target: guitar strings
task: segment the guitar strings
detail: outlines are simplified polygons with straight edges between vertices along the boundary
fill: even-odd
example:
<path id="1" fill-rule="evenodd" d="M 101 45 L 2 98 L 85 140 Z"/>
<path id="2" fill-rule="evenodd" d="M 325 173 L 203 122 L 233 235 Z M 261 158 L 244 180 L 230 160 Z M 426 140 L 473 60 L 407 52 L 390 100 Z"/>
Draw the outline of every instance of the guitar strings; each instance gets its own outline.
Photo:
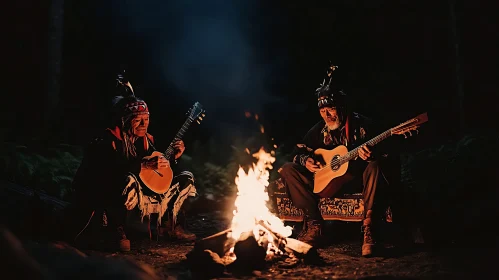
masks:
<path id="1" fill-rule="evenodd" d="M 384 132 L 373 138 L 361 145 L 350 151 L 345 155 L 339 158 L 335 158 L 330 161 L 324 165 L 324 167 L 319 169 L 317 172 L 322 170 L 331 166 L 336 166 L 341 165 L 350 160 L 342 160 L 342 158 L 349 154 L 353 152 L 349 157 L 356 153 L 357 153 L 357 154 L 354 158 L 358 156 L 358 153 L 358 152 L 354 152 L 355 151 L 359 149 L 362 146 L 371 142 L 384 134 L 389 132 L 391 136 L 392 132 L 392 129 L 389 129 Z"/>
<path id="2" fill-rule="evenodd" d="M 340 163 L 341 161 L 337 159 L 334 159 L 329 162 L 331 163 L 328 163 L 318 170 L 319 171 L 320 171 L 331 166 L 335 166 L 340 165 Z M 341 164 L 343 164 L 342 162 Z"/>
<path id="3" fill-rule="evenodd" d="M 377 136 L 377 137 L 381 135 L 385 133 L 390 132 L 391 135 L 393 135 L 393 131 L 399 130 L 403 126 L 408 125 L 414 122 L 418 122 L 420 120 L 417 118 L 413 118 L 392 128 Z M 332 159 L 332 160 L 328 163 L 318 170 L 317 172 L 321 171 L 331 166 L 335 166 L 344 164 L 346 161 L 339 160 L 344 156 L 341 157 Z M 363 145 L 375 139 L 376 137 L 375 137 L 363 144 Z M 358 147 L 349 152 L 348 153 L 348 154 L 357 149 L 362 146 L 362 145 Z M 359 155 L 357 154 L 356 158 Z M 416 124 L 416 128 L 418 127 Z"/>

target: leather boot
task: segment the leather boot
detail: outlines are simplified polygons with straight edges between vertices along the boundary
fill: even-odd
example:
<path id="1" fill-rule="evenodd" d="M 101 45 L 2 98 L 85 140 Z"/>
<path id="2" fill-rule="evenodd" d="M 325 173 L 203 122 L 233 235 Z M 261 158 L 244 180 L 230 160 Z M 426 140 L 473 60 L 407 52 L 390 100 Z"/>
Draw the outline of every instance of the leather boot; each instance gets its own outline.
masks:
<path id="1" fill-rule="evenodd" d="M 181 224 L 177 224 L 176 226 L 175 224 L 174 230 L 170 232 L 170 236 L 171 238 L 177 241 L 184 242 L 193 242 L 196 240 L 196 236 L 195 234 L 190 232 L 184 228 Z"/>
<path id="2" fill-rule="evenodd" d="M 304 227 L 300 234 L 299 234 L 297 238 L 298 240 L 306 243 L 312 246 L 316 246 L 320 243 L 322 227 L 322 221 L 318 220 L 306 220 L 304 223 Z"/>
<path id="3" fill-rule="evenodd" d="M 373 236 L 372 229 L 372 210 L 368 210 L 365 218 L 363 221 L 363 235 L 362 256 L 364 257 L 368 257 L 372 256 L 375 243 Z"/>
<path id="4" fill-rule="evenodd" d="M 163 229 L 163 236 L 165 231 L 172 240 L 183 242 L 193 242 L 197 239 L 196 235 L 186 230 L 185 226 L 186 224 L 185 214 L 182 210 L 177 217 L 177 223 L 173 225 L 173 217 L 171 213 L 169 213 L 169 218 L 166 224 Z"/>
<path id="5" fill-rule="evenodd" d="M 130 240 L 128 239 L 127 238 L 123 227 L 121 226 L 120 225 L 117 229 L 117 234 L 119 245 L 119 247 L 120 251 L 125 252 L 127 252 L 131 250 Z"/>

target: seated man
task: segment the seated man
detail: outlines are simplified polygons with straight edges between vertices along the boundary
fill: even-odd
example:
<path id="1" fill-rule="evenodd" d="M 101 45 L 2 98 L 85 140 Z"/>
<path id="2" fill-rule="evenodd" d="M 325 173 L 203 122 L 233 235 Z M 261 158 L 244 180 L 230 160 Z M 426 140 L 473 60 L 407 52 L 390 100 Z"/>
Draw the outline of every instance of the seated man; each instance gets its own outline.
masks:
<path id="1" fill-rule="evenodd" d="M 99 232 L 111 238 L 100 238 L 109 241 L 113 248 L 125 251 L 130 250 L 130 243 L 125 234 L 125 223 L 127 210 L 132 210 L 137 206 L 143 217 L 151 214 L 145 201 L 157 201 L 161 205 L 157 223 L 161 223 L 164 214 L 168 211 L 169 232 L 171 237 L 180 240 L 192 241 L 196 238 L 194 234 L 184 231 L 182 225 L 184 217 L 180 211 L 182 204 L 187 197 L 195 195 L 194 179 L 192 173 L 186 171 L 182 172 L 175 177 L 168 191 L 163 194 L 157 194 L 148 189 L 138 178 L 141 170 L 163 168 L 175 164 L 176 160 L 182 155 L 185 149 L 184 144 L 181 140 L 176 141 L 174 157 L 171 162 L 162 156 L 144 159 L 155 150 L 153 137 L 147 131 L 150 119 L 149 111 L 146 103 L 135 96 L 128 83 L 130 95 L 120 96 L 115 97 L 113 101 L 114 126 L 107 129 L 102 135 L 91 142 L 87 149 L 83 160 L 73 181 L 73 185 L 75 189 L 75 198 L 73 210 L 67 218 L 75 221 L 70 238 L 78 237 L 92 220 L 98 224 L 97 228 L 102 229 L 105 225 L 109 232 Z"/>
<path id="2" fill-rule="evenodd" d="M 350 150 L 368 141 L 367 134 L 367 125 L 369 125 L 367 118 L 347 110 L 346 97 L 342 91 L 332 90 L 330 79 L 322 84 L 316 91 L 319 110 L 322 120 L 312 127 L 295 149 L 293 161 L 283 165 L 279 171 L 291 200 L 296 207 L 302 210 L 305 216 L 304 221 L 304 227 L 297 239 L 316 246 L 321 236 L 322 218 L 321 213 L 318 207 L 319 196 L 313 192 L 314 181 L 314 173 L 321 168 L 320 163 L 312 151 L 321 148 L 330 150 L 339 145 L 345 145 Z M 348 182 L 344 184 L 338 192 L 332 194 L 332 198 L 347 193 L 363 193 L 364 206 L 365 210 L 363 224 L 364 237 L 362 248 L 362 256 L 368 256 L 372 255 L 375 242 L 372 232 L 373 227 L 385 212 L 385 199 L 390 192 L 387 178 L 384 173 L 383 165 L 386 154 L 382 155 L 379 150 L 364 145 L 359 150 L 359 157 L 349 162 L 349 167 L 346 175 L 350 178 Z"/>

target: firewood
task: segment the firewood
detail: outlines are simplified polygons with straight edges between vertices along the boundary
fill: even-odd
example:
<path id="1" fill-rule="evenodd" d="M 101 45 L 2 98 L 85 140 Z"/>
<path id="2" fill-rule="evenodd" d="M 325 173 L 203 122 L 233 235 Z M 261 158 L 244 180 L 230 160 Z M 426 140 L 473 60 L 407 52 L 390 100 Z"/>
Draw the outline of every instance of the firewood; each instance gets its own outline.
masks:
<path id="1" fill-rule="evenodd" d="M 190 270 L 196 278 L 214 278 L 219 277 L 225 272 L 226 266 L 225 260 L 221 258 L 218 254 L 210 250 L 206 250 L 200 251 L 193 250 L 187 254 L 187 258 Z"/>
<path id="2" fill-rule="evenodd" d="M 254 232 L 247 232 L 242 234 L 238 241 L 236 243 L 234 247 L 234 253 L 236 257 L 235 262 L 231 264 L 230 268 L 233 272 L 234 270 L 241 271 L 251 271 L 260 269 L 265 266 L 266 254 L 266 248 L 259 245 L 253 233 Z"/>
<path id="3" fill-rule="evenodd" d="M 217 254 L 222 257 L 226 255 L 230 248 L 234 246 L 235 241 L 227 236 L 232 230 L 231 229 L 227 229 L 223 231 L 207 237 L 200 240 L 196 242 L 193 250 L 200 251 L 209 250 Z"/>
<path id="4" fill-rule="evenodd" d="M 284 250 L 286 242 L 286 237 L 283 236 L 278 233 L 273 231 L 271 228 L 266 225 L 264 221 L 259 221 L 258 225 L 262 226 L 263 228 L 267 230 L 269 234 L 273 237 L 273 242 L 275 247 L 281 249 L 279 250 Z"/>
<path id="5" fill-rule="evenodd" d="M 308 244 L 293 238 L 286 238 L 287 243 L 286 244 L 286 249 L 291 257 L 297 257 L 302 260 L 307 264 L 312 264 L 319 265 L 324 263 L 324 261 L 318 252 L 316 248 Z"/>
<path id="6" fill-rule="evenodd" d="M 287 249 L 291 249 L 294 252 L 301 254 L 307 254 L 313 247 L 310 245 L 306 243 L 293 238 L 286 238 L 286 247 Z"/>

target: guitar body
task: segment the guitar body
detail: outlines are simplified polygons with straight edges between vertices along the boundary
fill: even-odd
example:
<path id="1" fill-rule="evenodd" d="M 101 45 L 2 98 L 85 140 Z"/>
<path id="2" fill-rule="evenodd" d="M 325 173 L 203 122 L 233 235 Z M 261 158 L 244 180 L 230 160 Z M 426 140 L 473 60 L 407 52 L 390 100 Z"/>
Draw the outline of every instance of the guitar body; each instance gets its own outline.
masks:
<path id="1" fill-rule="evenodd" d="M 158 194 L 162 194 L 168 191 L 171 185 L 173 178 L 173 171 L 170 166 L 166 168 L 159 168 L 156 170 L 145 169 L 140 171 L 139 176 L 144 185 L 152 191 Z M 205 115 L 204 110 L 199 102 L 196 102 L 193 106 L 189 111 L 189 115 L 179 131 L 177 133 L 167 149 L 164 154 L 155 150 L 150 156 L 143 158 L 147 159 L 158 156 L 164 156 L 167 158 L 171 158 L 175 151 L 174 145 L 176 140 L 181 140 L 183 136 L 187 129 L 194 120 L 199 124 L 202 119 Z"/>
<path id="2" fill-rule="evenodd" d="M 348 167 L 348 162 L 346 162 L 340 166 L 336 168 L 327 166 L 318 171 L 314 175 L 314 188 L 313 192 L 317 194 L 322 197 L 330 197 L 340 189 L 341 185 L 351 180 L 350 176 L 342 176 L 347 173 Z M 335 158 L 339 158 L 347 154 L 348 150 L 346 146 L 341 145 L 331 150 L 321 149 L 314 150 L 314 153 L 323 164 L 328 164 Z"/>
<path id="3" fill-rule="evenodd" d="M 382 133 L 349 152 L 346 146 L 341 145 L 331 150 L 322 149 L 318 149 L 314 152 L 316 159 L 324 166 L 314 174 L 314 187 L 313 192 L 317 194 L 321 197 L 331 197 L 346 183 L 352 180 L 353 176 L 347 172 L 350 160 L 358 156 L 358 149 L 363 145 L 373 146 L 392 135 L 403 135 L 407 138 L 406 132 L 407 133 L 412 136 L 411 131 L 416 130 L 422 124 L 428 121 L 427 113 L 423 113 L 405 122 Z M 331 160 L 337 159 L 336 163 L 343 162 L 343 164 L 339 165 L 331 166 Z"/>
<path id="4" fill-rule="evenodd" d="M 145 169 L 141 170 L 139 176 L 143 183 L 151 190 L 156 193 L 161 194 L 165 193 L 169 188 L 172 182 L 173 176 L 173 172 L 170 166 L 166 168 L 158 168 L 157 170 Z M 154 151 L 150 156 L 144 158 L 147 159 L 157 156 L 163 156 L 162 152 Z"/>

